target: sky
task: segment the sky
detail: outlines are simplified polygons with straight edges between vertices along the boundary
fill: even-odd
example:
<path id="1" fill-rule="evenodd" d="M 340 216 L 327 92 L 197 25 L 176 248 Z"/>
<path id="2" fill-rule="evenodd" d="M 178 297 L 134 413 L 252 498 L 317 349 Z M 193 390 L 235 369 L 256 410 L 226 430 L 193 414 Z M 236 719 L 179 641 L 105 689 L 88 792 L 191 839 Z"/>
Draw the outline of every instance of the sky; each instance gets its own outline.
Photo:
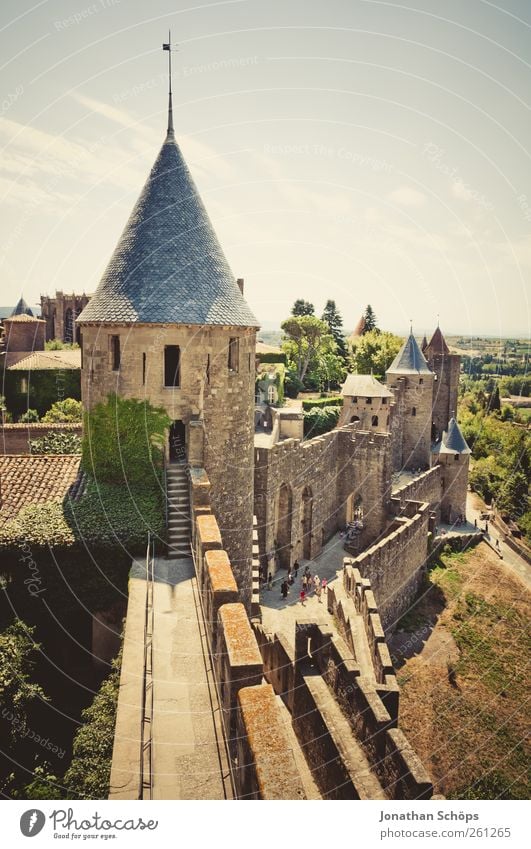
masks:
<path id="1" fill-rule="evenodd" d="M 175 132 L 235 276 L 244 278 L 246 298 L 264 328 L 279 326 L 296 298 L 311 300 L 320 314 L 327 299 L 335 299 L 349 330 L 370 302 L 382 328 L 404 333 L 412 321 L 414 332 L 431 334 L 438 321 L 446 334 L 530 336 L 531 213 L 530 122 L 531 5 L 528 0 L 438 0 L 266 0 L 224 0 L 202 4 L 193 0 L 39 0 L 3 0 L 0 9 L 0 305 L 16 303 L 21 294 L 34 306 L 42 293 L 94 291 L 165 137 L 167 101 L 167 55 L 160 47 L 172 29 Z"/>

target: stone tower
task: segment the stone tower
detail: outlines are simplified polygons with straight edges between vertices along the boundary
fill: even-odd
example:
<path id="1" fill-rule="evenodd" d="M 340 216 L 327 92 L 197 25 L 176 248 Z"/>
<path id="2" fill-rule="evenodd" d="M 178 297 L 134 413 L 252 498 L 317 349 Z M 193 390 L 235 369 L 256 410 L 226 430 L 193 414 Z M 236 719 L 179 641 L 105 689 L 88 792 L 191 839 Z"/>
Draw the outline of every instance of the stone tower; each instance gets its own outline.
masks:
<path id="1" fill-rule="evenodd" d="M 395 469 L 408 469 L 429 468 L 431 463 L 432 404 L 434 376 L 412 333 L 412 331 L 386 373 L 386 385 L 393 390 L 395 395 L 395 410 L 392 417 L 393 463 Z"/>
<path id="2" fill-rule="evenodd" d="M 471 452 L 463 436 L 456 419 L 452 417 L 449 422 L 448 429 L 443 432 L 441 441 L 435 447 L 437 463 L 443 468 L 441 477 L 443 490 L 441 501 L 441 517 L 443 522 L 453 523 L 461 517 L 466 517 L 466 503 L 468 482 L 469 462 Z"/>
<path id="3" fill-rule="evenodd" d="M 256 321 L 232 273 L 175 138 L 170 95 L 168 130 L 164 143 L 96 291 L 76 322 L 81 331 L 82 361 L 82 401 L 88 409 L 113 392 L 123 397 L 145 399 L 166 410 L 173 421 L 166 450 L 168 462 L 186 459 L 191 465 L 204 467 L 210 480 L 212 506 L 245 603 L 250 604 L 253 507 L 253 454 Z"/>
<path id="4" fill-rule="evenodd" d="M 452 416 L 456 415 L 457 409 L 458 388 L 460 373 L 460 356 L 451 354 L 440 328 L 437 327 L 429 343 L 423 351 L 430 368 L 435 373 L 433 400 L 433 439 L 439 441 Z"/>

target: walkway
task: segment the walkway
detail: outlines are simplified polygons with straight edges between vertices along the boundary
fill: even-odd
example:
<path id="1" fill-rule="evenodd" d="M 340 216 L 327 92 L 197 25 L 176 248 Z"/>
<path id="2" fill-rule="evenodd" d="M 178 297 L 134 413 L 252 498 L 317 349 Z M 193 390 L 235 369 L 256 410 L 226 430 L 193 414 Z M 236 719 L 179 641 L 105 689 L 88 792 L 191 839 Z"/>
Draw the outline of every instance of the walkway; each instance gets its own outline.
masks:
<path id="1" fill-rule="evenodd" d="M 503 557 L 503 562 L 523 580 L 528 587 L 531 587 L 531 566 L 505 543 L 502 536 L 490 521 L 488 524 L 489 533 L 484 535 L 495 547 L 497 539 L 499 542 L 499 550 Z M 480 520 L 480 513 L 491 511 L 485 504 L 478 494 L 470 491 L 467 496 L 467 519 L 472 522 L 476 519 L 480 528 L 485 528 L 485 520 Z"/>
<path id="2" fill-rule="evenodd" d="M 193 562 L 190 558 L 176 559 L 157 558 L 155 562 L 153 664 L 154 717 L 153 726 L 153 799 L 223 799 L 232 797 L 227 760 L 220 720 L 220 716 L 200 608 Z M 134 568 L 130 577 L 143 577 L 134 573 Z"/>
<path id="3" fill-rule="evenodd" d="M 306 565 L 308 564 L 312 575 L 318 574 L 321 579 L 325 578 L 329 583 L 338 579 L 338 572 L 342 572 L 344 557 L 348 556 L 343 547 L 343 540 L 337 533 L 325 546 L 319 555 L 312 561 L 300 560 L 298 574 L 287 598 L 283 599 L 280 592 L 280 586 L 286 577 L 286 570 L 282 569 L 277 573 L 273 582 L 273 589 L 269 590 L 265 586 L 260 589 L 260 601 L 264 626 L 268 632 L 282 632 L 288 641 L 293 647 L 296 620 L 310 618 L 323 624 L 333 624 L 333 619 L 328 612 L 325 594 L 321 594 L 321 602 L 313 592 L 307 597 L 303 606 L 299 600 L 299 594 L 302 587 L 301 580 Z"/>

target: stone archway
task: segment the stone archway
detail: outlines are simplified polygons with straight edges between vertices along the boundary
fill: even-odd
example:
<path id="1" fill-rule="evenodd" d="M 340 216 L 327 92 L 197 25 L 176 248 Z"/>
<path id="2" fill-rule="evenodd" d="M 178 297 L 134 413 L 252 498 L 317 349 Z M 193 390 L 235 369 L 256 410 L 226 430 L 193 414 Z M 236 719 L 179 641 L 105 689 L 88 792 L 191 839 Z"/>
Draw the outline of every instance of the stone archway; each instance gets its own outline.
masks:
<path id="1" fill-rule="evenodd" d="M 301 524 L 300 533 L 302 541 L 302 555 L 304 559 L 311 560 L 312 526 L 313 496 L 311 487 L 306 486 L 302 494 L 301 509 Z"/>
<path id="2" fill-rule="evenodd" d="M 346 511 L 346 524 L 345 543 L 353 550 L 358 551 L 361 544 L 364 526 L 363 516 L 364 514 L 363 501 L 360 494 L 354 492 L 347 498 Z"/>
<path id="3" fill-rule="evenodd" d="M 279 490 L 277 504 L 275 531 L 275 545 L 277 557 L 277 564 L 281 567 L 288 569 L 291 564 L 292 515 L 292 506 L 293 500 L 291 487 L 286 484 L 282 484 Z"/>

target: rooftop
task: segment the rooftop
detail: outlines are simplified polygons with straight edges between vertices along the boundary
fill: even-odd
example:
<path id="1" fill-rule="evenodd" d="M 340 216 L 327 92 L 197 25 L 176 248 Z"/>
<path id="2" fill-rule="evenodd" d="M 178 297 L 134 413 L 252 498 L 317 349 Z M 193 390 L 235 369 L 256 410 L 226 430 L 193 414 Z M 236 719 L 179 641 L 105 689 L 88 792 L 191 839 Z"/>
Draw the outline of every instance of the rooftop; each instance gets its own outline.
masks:
<path id="1" fill-rule="evenodd" d="M 448 430 L 443 432 L 442 438 L 436 450 L 441 454 L 454 454 L 458 453 L 463 454 L 469 454 L 472 452 L 463 436 L 456 419 L 453 416 L 448 423 Z"/>
<path id="2" fill-rule="evenodd" d="M 341 396 L 381 397 L 392 398 L 394 394 L 371 375 L 348 374 L 341 391 Z"/>
<path id="3" fill-rule="evenodd" d="M 10 316 L 16 316 L 20 315 L 25 314 L 29 316 L 33 316 L 33 312 L 29 306 L 25 301 L 23 297 L 21 297 Z"/>
<path id="4" fill-rule="evenodd" d="M 7 355 L 7 366 L 8 370 L 33 371 L 38 370 L 61 369 L 81 369 L 81 349 L 75 349 L 73 350 L 41 351 L 34 352 L 23 358 L 18 360 L 12 364 L 9 363 L 9 352 Z"/>
<path id="5" fill-rule="evenodd" d="M 231 271 L 173 132 L 170 128 L 141 194 L 133 210 L 95 293 L 78 318 L 78 323 L 166 323 L 258 327 L 258 323 L 247 304 Z"/>
<path id="6" fill-rule="evenodd" d="M 27 505 L 62 501 L 68 493 L 73 498 L 80 492 L 82 481 L 79 455 L 45 455 L 41 456 L 23 455 L 0 455 L 0 478 L 1 492 L 0 515 L 4 521 L 13 518 Z"/>
<path id="7" fill-rule="evenodd" d="M 424 356 L 420 349 L 418 344 L 412 333 L 410 334 L 387 371 L 388 373 L 397 374 L 430 374 L 432 373 Z"/>
<path id="8" fill-rule="evenodd" d="M 447 343 L 439 327 L 437 327 L 430 341 L 427 345 L 425 351 L 426 357 L 434 354 L 447 355 L 450 353 Z"/>
<path id="9" fill-rule="evenodd" d="M 44 324 L 45 321 L 36 317 L 31 313 L 30 314 L 24 313 L 14 314 L 4 318 L 4 322 L 19 323 L 29 323 L 36 324 L 40 323 Z"/>

